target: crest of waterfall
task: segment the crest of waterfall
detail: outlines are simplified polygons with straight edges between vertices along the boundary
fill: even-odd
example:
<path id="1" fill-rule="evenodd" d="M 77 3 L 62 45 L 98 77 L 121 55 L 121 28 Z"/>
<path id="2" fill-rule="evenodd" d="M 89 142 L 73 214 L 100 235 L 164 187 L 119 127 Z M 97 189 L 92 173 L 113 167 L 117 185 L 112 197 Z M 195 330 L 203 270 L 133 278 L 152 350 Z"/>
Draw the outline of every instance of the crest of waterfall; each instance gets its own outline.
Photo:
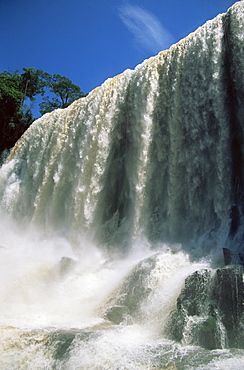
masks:
<path id="1" fill-rule="evenodd" d="M 184 39 L 138 66 L 104 82 L 102 86 L 92 91 L 87 97 L 76 101 L 68 108 L 47 114 L 35 121 L 15 146 L 6 164 L 2 166 L 0 178 L 1 209 L 23 224 L 36 224 L 47 233 L 55 231 L 74 241 L 83 235 L 102 245 L 126 249 L 142 235 L 151 243 L 172 242 L 188 243 L 205 237 L 211 242 L 211 235 L 221 240 L 221 246 L 228 236 L 230 221 L 230 210 L 232 202 L 240 206 L 243 193 L 243 175 L 241 164 L 243 157 L 243 146 L 244 52 L 243 43 L 244 27 L 243 16 L 244 1 L 239 1 L 225 14 L 217 16 Z"/>

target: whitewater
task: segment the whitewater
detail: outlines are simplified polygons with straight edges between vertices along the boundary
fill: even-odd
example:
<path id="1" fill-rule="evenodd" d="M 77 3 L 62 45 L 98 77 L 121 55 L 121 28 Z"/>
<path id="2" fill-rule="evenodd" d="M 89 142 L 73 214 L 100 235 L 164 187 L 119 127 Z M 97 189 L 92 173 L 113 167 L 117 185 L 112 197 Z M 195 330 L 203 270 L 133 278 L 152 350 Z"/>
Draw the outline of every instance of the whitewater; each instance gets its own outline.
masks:
<path id="1" fill-rule="evenodd" d="M 207 318 L 202 314 L 189 316 L 181 340 L 171 339 L 169 324 L 187 278 L 197 271 L 209 271 L 212 279 L 217 269 L 224 266 L 222 247 L 229 247 L 235 254 L 243 251 L 244 186 L 243 168 L 244 74 L 244 1 L 238 1 L 224 14 L 219 15 L 182 40 L 136 67 L 106 81 L 102 85 L 64 109 L 59 109 L 45 115 L 34 122 L 16 144 L 0 171 L 0 369 L 94 369 L 244 369 L 244 350 L 242 344 L 231 346 L 219 313 L 214 313 L 218 345 L 211 349 L 200 346 L 192 332 L 196 326 Z M 231 214 L 233 203 L 239 213 L 239 223 L 234 230 Z M 236 330 L 244 325 L 243 315 Z"/>

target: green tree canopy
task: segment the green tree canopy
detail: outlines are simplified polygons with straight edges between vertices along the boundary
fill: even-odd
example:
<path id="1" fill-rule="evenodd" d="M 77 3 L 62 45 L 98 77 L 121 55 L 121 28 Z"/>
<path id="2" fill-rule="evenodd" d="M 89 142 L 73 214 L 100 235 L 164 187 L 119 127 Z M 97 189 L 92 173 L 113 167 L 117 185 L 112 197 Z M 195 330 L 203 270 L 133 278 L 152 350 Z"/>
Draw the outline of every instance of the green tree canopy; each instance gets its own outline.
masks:
<path id="1" fill-rule="evenodd" d="M 23 106 L 23 102 L 25 98 L 25 94 L 22 87 L 22 80 L 21 76 L 17 74 L 17 72 L 12 73 L 8 72 L 4 72 L 0 74 L 0 151 L 7 148 L 11 148 L 18 139 L 23 133 L 33 120 L 30 110 L 25 110 Z"/>
<path id="2" fill-rule="evenodd" d="M 49 78 L 49 74 L 44 72 L 41 70 L 36 70 L 33 68 L 23 68 L 24 72 L 20 75 L 21 81 L 21 89 L 24 94 L 24 99 L 28 98 L 32 101 L 36 100 L 35 99 L 35 96 L 40 94 L 43 96 L 45 91 L 45 87 L 47 84 L 46 80 Z"/>
<path id="3" fill-rule="evenodd" d="M 75 100 L 81 97 L 85 96 L 78 86 L 73 84 L 71 80 L 58 74 L 51 75 L 41 70 L 32 68 L 23 68 L 23 72 L 16 71 L 12 72 L 6 71 L 0 73 L 0 151 L 11 148 L 33 121 L 34 119 L 32 112 L 33 105 L 36 100 L 36 96 L 42 96 L 42 101 L 39 105 L 41 114 L 49 112 L 57 108 L 65 108 Z M 47 96 L 47 92 L 51 94 L 51 97 Z"/>
<path id="4" fill-rule="evenodd" d="M 43 102 L 39 104 L 40 110 L 42 114 L 46 113 L 58 108 L 64 108 L 71 104 L 74 101 L 80 98 L 85 96 L 83 92 L 81 91 L 80 87 L 72 83 L 73 82 L 66 77 L 56 74 L 47 76 L 47 86 L 52 94 L 56 95 L 52 97 L 47 96 L 43 98 Z"/>

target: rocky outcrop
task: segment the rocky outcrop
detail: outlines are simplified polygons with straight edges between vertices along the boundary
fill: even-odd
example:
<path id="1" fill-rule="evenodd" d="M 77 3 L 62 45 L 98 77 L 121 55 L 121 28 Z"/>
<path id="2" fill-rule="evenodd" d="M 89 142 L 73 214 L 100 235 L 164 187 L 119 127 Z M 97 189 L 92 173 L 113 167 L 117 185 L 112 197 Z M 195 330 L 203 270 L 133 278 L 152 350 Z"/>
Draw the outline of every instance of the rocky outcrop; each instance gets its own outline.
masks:
<path id="1" fill-rule="evenodd" d="M 110 299 L 108 303 L 108 307 L 105 313 L 104 318 L 110 321 L 115 324 L 119 324 L 124 321 L 125 322 L 132 321 L 140 315 L 140 309 L 142 301 L 148 297 L 152 290 L 149 285 L 148 281 L 150 273 L 154 268 L 156 264 L 157 260 L 156 258 L 157 254 L 152 257 L 147 258 L 139 263 L 132 271 L 125 280 L 116 293 L 114 297 Z"/>
<path id="2" fill-rule="evenodd" d="M 211 271 L 207 269 L 195 272 L 185 280 L 185 286 L 177 300 L 177 307 L 171 314 L 167 330 L 169 337 L 174 340 L 187 344 L 199 345 L 205 348 L 210 349 L 229 347 L 233 347 L 244 348 L 243 326 L 244 324 L 243 301 L 243 270 L 241 266 L 229 266 L 219 269 L 212 275 Z"/>

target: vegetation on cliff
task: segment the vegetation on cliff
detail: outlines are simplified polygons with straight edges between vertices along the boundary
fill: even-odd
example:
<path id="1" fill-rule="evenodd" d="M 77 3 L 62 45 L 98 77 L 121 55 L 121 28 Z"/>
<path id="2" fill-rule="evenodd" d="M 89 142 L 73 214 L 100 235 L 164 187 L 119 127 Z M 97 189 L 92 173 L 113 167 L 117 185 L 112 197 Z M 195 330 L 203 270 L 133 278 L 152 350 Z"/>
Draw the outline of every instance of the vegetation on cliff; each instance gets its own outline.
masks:
<path id="1" fill-rule="evenodd" d="M 33 113 L 33 109 L 35 105 L 37 97 L 40 98 L 39 109 L 40 113 L 44 114 L 58 108 L 65 108 L 75 100 L 81 97 L 85 96 L 80 87 L 74 84 L 66 77 L 56 74 L 52 75 L 39 69 L 29 68 L 23 68 L 22 72 L 16 71 L 5 71 L 0 74 L 0 153 L 6 149 L 10 149 L 35 119 Z"/>

